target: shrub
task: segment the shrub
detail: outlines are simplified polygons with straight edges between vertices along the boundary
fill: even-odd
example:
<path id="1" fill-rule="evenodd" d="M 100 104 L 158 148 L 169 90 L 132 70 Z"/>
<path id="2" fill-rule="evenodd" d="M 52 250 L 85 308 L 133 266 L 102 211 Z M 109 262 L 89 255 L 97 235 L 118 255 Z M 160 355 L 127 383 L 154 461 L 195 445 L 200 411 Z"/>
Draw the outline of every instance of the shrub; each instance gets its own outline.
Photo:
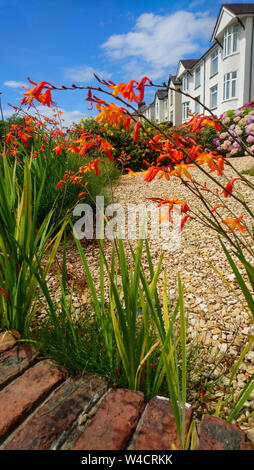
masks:
<path id="1" fill-rule="evenodd" d="M 146 144 L 150 139 L 143 129 L 140 133 L 140 139 L 138 143 L 133 142 L 133 130 L 134 124 L 130 125 L 129 133 L 125 131 L 123 124 L 118 128 L 107 123 L 103 125 L 99 125 L 96 119 L 88 119 L 82 120 L 79 126 L 83 130 L 90 130 L 94 133 L 102 134 L 105 139 L 114 147 L 112 152 L 115 160 L 120 168 L 122 163 L 117 160 L 123 152 L 130 158 L 127 166 L 134 171 L 139 171 L 147 168 L 145 161 L 151 163 L 156 160 L 156 152 L 148 148 Z M 155 134 L 154 130 L 147 123 L 143 123 L 144 127 L 151 135 Z"/>
<path id="2" fill-rule="evenodd" d="M 227 126 L 229 131 L 222 129 L 215 135 L 213 142 L 215 145 L 218 152 L 226 154 L 227 157 L 232 156 L 242 156 L 246 154 L 243 144 L 247 146 L 251 152 L 254 152 L 254 109 L 247 104 L 242 107 L 235 110 L 230 110 L 224 113 L 221 117 L 223 124 Z M 234 142 L 233 136 L 237 138 Z"/>
<path id="3" fill-rule="evenodd" d="M 35 181 L 39 186 L 45 171 L 46 177 L 46 182 L 45 189 L 42 195 L 38 213 L 39 221 L 43 219 L 54 205 L 54 215 L 53 220 L 55 223 L 62 219 L 74 206 L 78 199 L 78 195 L 85 190 L 81 184 L 72 184 L 69 182 L 57 189 L 57 184 L 66 171 L 77 173 L 80 166 L 90 161 L 87 156 L 81 157 L 65 152 L 61 155 L 56 155 L 51 152 L 47 152 L 46 159 L 44 154 L 39 155 L 32 165 L 32 173 Z M 104 167 L 100 164 L 100 172 L 96 177 L 94 172 L 90 172 L 85 175 L 85 180 L 88 184 L 87 189 L 89 192 L 82 201 L 95 209 L 95 199 L 97 195 L 103 195 L 107 201 L 109 197 L 106 187 L 108 184 L 108 175 L 113 182 L 118 178 L 120 172 L 114 164 L 110 162 L 106 162 L 107 167 L 108 174 Z"/>
<path id="4" fill-rule="evenodd" d="M 25 117 L 25 119 L 14 123 L 10 126 L 6 141 L 6 153 L 9 159 L 18 159 L 20 164 L 17 167 L 17 175 L 19 182 L 22 182 L 24 177 L 24 165 L 21 163 L 27 158 L 33 157 L 31 163 L 31 176 L 36 188 L 40 187 L 45 178 L 45 184 L 44 189 L 41 195 L 40 204 L 38 208 L 38 222 L 41 223 L 54 206 L 54 212 L 52 216 L 52 223 L 56 224 L 64 217 L 66 213 L 72 209 L 77 202 L 79 193 L 84 192 L 84 187 L 79 184 L 73 184 L 69 181 L 60 188 L 57 187 L 60 179 L 63 178 L 65 173 L 78 174 L 80 167 L 88 162 L 91 157 L 97 157 L 97 151 L 93 148 L 89 155 L 80 156 L 76 153 L 72 153 L 64 149 L 59 155 L 53 150 L 58 146 L 66 142 L 69 136 L 60 131 L 57 127 L 46 128 L 46 123 L 43 124 L 30 118 Z M 87 172 L 85 179 L 88 184 L 84 202 L 95 208 L 95 199 L 98 194 L 103 195 L 107 198 L 107 192 L 105 188 L 108 185 L 109 179 L 114 182 L 118 177 L 120 173 L 115 164 L 107 161 L 104 166 L 100 164 L 100 172 L 96 178 L 94 172 Z"/>

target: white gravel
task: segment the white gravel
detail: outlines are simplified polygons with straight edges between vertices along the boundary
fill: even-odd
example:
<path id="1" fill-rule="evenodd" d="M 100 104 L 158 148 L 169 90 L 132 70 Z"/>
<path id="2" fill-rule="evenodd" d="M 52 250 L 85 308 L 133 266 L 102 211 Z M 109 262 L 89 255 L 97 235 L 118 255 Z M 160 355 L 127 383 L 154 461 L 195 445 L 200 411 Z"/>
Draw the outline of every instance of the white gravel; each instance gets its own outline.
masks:
<path id="1" fill-rule="evenodd" d="M 163 265 L 167 266 L 169 295 L 173 302 L 177 297 L 177 275 L 180 274 L 185 287 L 185 305 L 188 318 L 189 331 L 188 342 L 197 342 L 205 346 L 201 360 L 206 363 L 211 362 L 212 377 L 220 374 L 220 366 L 224 366 L 223 373 L 230 371 L 233 363 L 247 343 L 250 333 L 254 334 L 254 326 L 248 314 L 243 308 L 241 303 L 219 276 L 209 267 L 208 262 L 221 272 L 234 288 L 242 301 L 243 297 L 220 246 L 217 233 L 194 220 L 189 219 L 182 232 L 181 245 L 174 253 L 165 249 Z M 151 201 L 146 198 L 167 196 L 173 199 L 185 200 L 193 210 L 204 209 L 202 203 L 175 177 L 169 181 L 156 179 L 149 183 L 144 182 L 142 173 L 134 178 L 121 177 L 118 185 L 114 190 L 114 199 L 126 209 L 128 204 L 141 204 L 150 205 Z M 78 316 L 81 304 L 88 304 L 91 300 L 83 270 L 74 242 L 70 237 L 67 244 L 67 271 L 69 280 L 74 279 L 74 291 L 73 306 Z M 247 355 L 233 383 L 231 391 L 235 399 L 254 370 L 254 352 L 252 349 Z M 84 250 L 94 278 L 99 286 L 98 248 L 96 244 L 84 242 Z M 253 409 L 254 399 L 253 394 L 246 404 L 240 422 L 244 426 L 254 426 L 254 417 L 249 415 Z M 243 194 L 246 202 L 254 211 L 254 203 L 253 192 L 250 188 L 236 181 L 234 188 Z M 160 236 L 149 241 L 154 264 L 158 262 L 164 240 Z M 247 223 L 250 219 L 240 204 L 232 198 L 224 198 L 226 202 L 237 217 L 243 215 Z M 240 171 L 254 166 L 254 160 L 250 157 L 232 158 L 232 164 Z M 196 168 L 191 168 L 191 174 L 200 182 L 208 181 L 207 186 L 212 188 L 216 187 Z M 56 276 L 53 271 L 48 277 L 51 290 L 56 298 L 60 296 L 56 286 Z M 237 176 L 231 168 L 226 168 L 225 173 L 229 179 Z M 105 250 L 110 257 L 111 242 L 105 240 Z M 223 392 L 218 387 L 214 401 L 214 405 L 219 397 L 223 397 Z M 159 279 L 159 288 L 162 288 L 163 274 Z M 224 385 L 228 384 L 228 378 L 224 377 Z M 212 197 L 214 205 L 218 203 L 215 197 Z M 224 212 L 220 209 L 223 216 L 231 216 Z M 254 177 L 247 176 L 251 180 L 254 184 Z M 215 368 L 216 362 L 220 364 Z M 143 261 L 146 268 L 147 263 Z"/>

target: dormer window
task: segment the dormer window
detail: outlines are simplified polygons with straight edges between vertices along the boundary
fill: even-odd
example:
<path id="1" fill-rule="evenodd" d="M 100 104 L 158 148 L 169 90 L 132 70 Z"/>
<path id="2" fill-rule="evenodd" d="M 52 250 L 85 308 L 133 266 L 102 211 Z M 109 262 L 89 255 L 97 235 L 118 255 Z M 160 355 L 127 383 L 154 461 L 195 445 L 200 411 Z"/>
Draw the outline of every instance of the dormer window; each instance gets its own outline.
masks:
<path id="1" fill-rule="evenodd" d="M 233 25 L 226 29 L 224 33 L 224 38 L 223 53 L 223 57 L 227 57 L 233 53 L 237 52 L 238 48 L 238 25 Z"/>

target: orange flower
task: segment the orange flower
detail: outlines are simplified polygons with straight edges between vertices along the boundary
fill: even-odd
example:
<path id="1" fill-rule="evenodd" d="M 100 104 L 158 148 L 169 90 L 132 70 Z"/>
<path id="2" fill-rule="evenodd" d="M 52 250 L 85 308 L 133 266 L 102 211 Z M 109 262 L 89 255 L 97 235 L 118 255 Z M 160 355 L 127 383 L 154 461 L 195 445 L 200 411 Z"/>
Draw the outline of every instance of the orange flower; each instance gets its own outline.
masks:
<path id="1" fill-rule="evenodd" d="M 222 204 L 218 204 L 214 206 L 211 210 L 211 212 L 213 212 L 217 210 L 219 208 L 224 206 Z"/>
<path id="2" fill-rule="evenodd" d="M 109 161 L 113 161 L 113 159 L 111 151 L 113 148 L 113 146 L 106 140 L 98 136 L 99 140 L 99 149 L 100 151 L 104 151 L 107 155 Z"/>
<path id="3" fill-rule="evenodd" d="M 139 139 L 139 127 L 142 126 L 141 122 L 139 121 L 137 121 L 134 126 L 133 135 L 134 142 L 136 142 L 137 143 Z"/>
<path id="4" fill-rule="evenodd" d="M 137 176 L 137 172 L 136 174 L 132 169 L 128 168 L 125 169 L 128 170 L 128 174 L 125 175 L 125 178 L 135 177 Z"/>
<path id="5" fill-rule="evenodd" d="M 161 171 L 161 168 L 157 166 L 153 166 L 152 164 L 144 173 L 144 181 L 145 181 L 149 182 L 153 180 L 158 173 L 159 172 Z"/>
<path id="6" fill-rule="evenodd" d="M 183 126 L 186 127 L 190 126 L 193 132 L 200 132 L 201 127 L 207 126 L 211 126 L 215 128 L 216 131 L 222 128 L 221 124 L 213 119 L 213 118 L 202 115 L 196 115 L 198 116 L 194 116 Z"/>
<path id="7" fill-rule="evenodd" d="M 225 189 L 220 193 L 224 195 L 224 197 L 231 197 L 231 196 L 233 189 L 233 185 L 236 180 L 241 180 L 241 178 L 237 177 L 232 179 L 231 179 L 229 183 L 225 186 Z"/>
<path id="8" fill-rule="evenodd" d="M 140 81 L 136 88 L 139 92 L 138 101 L 141 103 L 143 101 L 144 97 L 144 90 L 145 84 L 147 81 L 151 84 L 152 84 L 151 80 L 147 77 L 143 77 Z"/>
<path id="9" fill-rule="evenodd" d="M 57 154 L 55 155 L 59 155 L 61 154 L 64 147 L 64 146 L 63 144 L 59 144 L 59 145 L 53 148 L 53 151 Z"/>
<path id="10" fill-rule="evenodd" d="M 189 167 L 193 167 L 193 165 L 186 164 L 182 162 L 180 164 L 176 165 L 175 169 L 172 171 L 170 173 L 171 176 L 176 175 L 174 176 L 182 177 L 182 174 L 184 174 L 187 178 L 192 179 L 192 177 L 188 170 L 186 169 Z"/>
<path id="11" fill-rule="evenodd" d="M 146 198 L 158 203 L 157 207 L 165 206 L 164 205 L 168 206 L 168 210 L 163 214 L 159 217 L 159 223 L 160 223 L 167 217 L 170 222 L 174 222 L 171 216 L 171 211 L 173 210 L 173 206 L 176 205 L 180 205 L 181 207 L 181 213 L 186 213 L 190 210 L 188 206 L 185 201 L 181 201 L 176 198 L 172 199 L 170 199 L 166 196 L 162 197 L 164 198 L 156 198 L 158 197 Z M 184 218 L 182 221 L 183 226 L 188 218 Z"/>
<path id="12" fill-rule="evenodd" d="M 96 115 L 96 120 L 100 122 L 107 122 L 111 125 L 115 125 L 119 130 L 121 121 L 124 124 L 129 117 L 127 115 L 127 110 L 121 107 L 116 106 L 114 103 L 110 103 L 110 104 L 106 106 L 100 105 L 99 108 L 100 113 L 97 117 Z"/>
<path id="13" fill-rule="evenodd" d="M 223 175 L 222 170 L 224 170 L 224 161 L 221 155 L 217 155 L 212 151 L 208 153 L 203 152 L 197 156 L 196 161 L 199 165 L 207 165 L 211 169 L 210 173 L 216 170 L 217 171 L 217 175 L 219 176 Z M 213 160 L 218 160 L 217 162 Z"/>
<path id="14" fill-rule="evenodd" d="M 135 93 L 133 89 L 134 88 L 134 84 L 138 85 L 138 83 L 134 80 L 132 80 L 127 83 L 120 83 L 117 85 L 107 85 L 109 88 L 114 90 L 112 94 L 114 95 L 112 96 L 117 96 L 119 92 L 123 97 L 125 99 L 127 98 L 130 102 L 134 100 L 134 101 L 138 103 L 140 101 L 139 100 Z"/>
<path id="15" fill-rule="evenodd" d="M 53 85 L 48 82 L 44 81 L 43 81 L 38 84 L 32 81 L 28 78 L 29 82 L 35 85 L 34 87 L 30 89 L 25 93 L 24 92 L 24 97 L 21 102 L 21 104 L 27 104 L 31 105 L 33 100 L 34 99 L 35 99 L 42 104 L 45 105 L 49 106 L 53 103 L 51 97 L 51 89 L 46 85 L 49 85 L 53 89 Z M 43 94 L 41 93 L 44 88 L 46 88 L 46 90 Z"/>
<path id="16" fill-rule="evenodd" d="M 102 160 L 100 158 L 99 156 L 97 159 L 96 159 L 92 162 L 93 164 L 95 175 L 96 177 L 100 172 L 98 166 L 98 161 Z"/>
<path id="17" fill-rule="evenodd" d="M 237 228 L 241 233 L 245 234 L 244 226 L 241 222 L 243 218 L 243 216 L 241 216 L 241 217 L 233 219 L 231 218 L 224 218 L 226 219 L 222 221 L 227 224 L 229 227 L 230 228 L 229 233 Z"/>

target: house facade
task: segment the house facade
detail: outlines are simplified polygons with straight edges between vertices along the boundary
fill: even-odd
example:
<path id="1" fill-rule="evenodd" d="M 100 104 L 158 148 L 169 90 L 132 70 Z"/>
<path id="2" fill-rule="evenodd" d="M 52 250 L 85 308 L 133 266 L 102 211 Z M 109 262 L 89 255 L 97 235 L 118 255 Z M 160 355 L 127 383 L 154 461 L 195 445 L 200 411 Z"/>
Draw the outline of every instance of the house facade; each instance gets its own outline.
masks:
<path id="1" fill-rule="evenodd" d="M 176 75 L 169 77 L 168 88 L 168 121 L 172 121 L 174 126 L 186 122 L 189 118 L 188 113 L 201 113 L 208 114 L 199 101 L 213 111 L 215 115 L 219 116 L 224 112 L 230 109 L 235 109 L 249 102 L 254 100 L 254 4 L 222 4 L 211 38 L 212 45 L 199 59 L 180 59 Z M 155 117 L 158 123 L 165 121 L 165 115 L 158 104 L 158 114 L 156 115 L 156 97 L 155 98 Z M 176 89 L 180 89 L 198 100 L 196 101 L 175 91 Z"/>
<path id="2" fill-rule="evenodd" d="M 155 99 L 150 105 L 146 106 L 145 111 L 144 109 L 144 114 L 147 119 L 151 120 L 155 120 Z"/>
<path id="3" fill-rule="evenodd" d="M 182 84 L 181 80 L 174 75 L 170 75 L 169 77 L 168 84 L 168 120 L 175 126 L 176 126 L 180 125 L 182 120 L 181 105 L 181 94 L 174 90 L 181 89 Z"/>
<path id="4" fill-rule="evenodd" d="M 161 89 L 156 91 L 155 96 L 154 104 L 155 108 L 155 119 L 156 123 L 159 123 L 164 122 L 169 120 L 168 117 L 168 90 L 166 89 Z"/>

